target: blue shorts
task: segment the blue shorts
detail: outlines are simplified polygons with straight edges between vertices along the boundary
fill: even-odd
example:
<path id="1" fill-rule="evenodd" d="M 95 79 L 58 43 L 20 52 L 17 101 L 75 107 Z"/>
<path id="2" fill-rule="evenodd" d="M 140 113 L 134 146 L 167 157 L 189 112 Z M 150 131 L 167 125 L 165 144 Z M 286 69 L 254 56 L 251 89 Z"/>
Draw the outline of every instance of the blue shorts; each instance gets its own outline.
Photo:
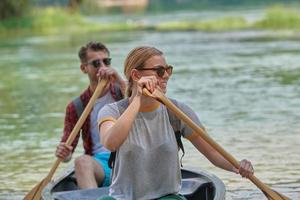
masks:
<path id="1" fill-rule="evenodd" d="M 106 187 L 110 185 L 110 182 L 111 170 L 108 165 L 108 161 L 110 156 L 110 152 L 100 152 L 102 153 L 97 153 L 93 156 L 94 160 L 95 160 L 100 164 L 104 171 L 104 180 L 101 184 L 100 186 L 102 187 Z"/>

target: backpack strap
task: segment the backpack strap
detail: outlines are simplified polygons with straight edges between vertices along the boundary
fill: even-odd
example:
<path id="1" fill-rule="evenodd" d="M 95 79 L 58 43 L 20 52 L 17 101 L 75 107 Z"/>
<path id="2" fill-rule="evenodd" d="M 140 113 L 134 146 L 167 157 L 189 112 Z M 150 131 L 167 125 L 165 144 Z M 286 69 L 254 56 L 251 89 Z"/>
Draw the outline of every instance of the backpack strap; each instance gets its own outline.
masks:
<path id="1" fill-rule="evenodd" d="M 124 97 L 122 93 L 119 85 L 117 84 L 111 84 L 110 88 L 110 92 L 111 92 L 113 98 L 117 101 L 123 99 L 123 97 Z M 74 101 L 72 101 L 75 107 L 76 113 L 78 118 L 80 117 L 84 110 L 84 106 L 82 101 L 80 97 L 80 96 L 77 97 L 72 100 Z M 111 152 L 108 163 L 110 168 L 112 168 L 115 158 L 116 152 Z"/>
<path id="2" fill-rule="evenodd" d="M 123 99 L 123 95 L 119 86 L 120 85 L 115 84 L 111 84 L 110 90 L 113 98 L 117 101 Z M 72 101 L 75 107 L 76 113 L 78 118 L 80 117 L 84 110 L 84 106 L 82 101 L 80 97 L 80 96 L 77 97 L 72 100 L 74 101 Z"/>
<path id="3" fill-rule="evenodd" d="M 83 102 L 82 101 L 80 97 L 80 96 L 77 97 L 72 100 L 74 101 L 72 101 L 75 107 L 76 113 L 78 118 L 80 117 L 84 110 Z"/>
<path id="4" fill-rule="evenodd" d="M 173 128 L 177 143 L 179 149 L 181 149 L 182 153 L 183 153 L 180 159 L 181 168 L 182 166 L 183 168 L 182 160 L 185 154 L 185 152 L 183 144 L 181 139 L 182 135 L 181 130 L 181 121 L 172 111 L 167 108 L 167 110 L 169 118 L 170 123 L 172 127 Z M 177 106 L 178 106 L 176 101 L 174 99 L 170 99 L 173 104 Z"/>
<path id="5" fill-rule="evenodd" d="M 109 168 L 113 169 L 115 163 L 116 155 L 116 151 L 114 151 L 110 153 L 110 158 L 109 156 L 108 164 Z"/>
<path id="6" fill-rule="evenodd" d="M 181 121 L 172 111 L 167 108 L 168 116 L 169 116 L 169 120 L 174 132 L 176 140 L 178 147 L 178 148 L 182 150 L 183 154 L 180 159 L 181 168 L 182 166 L 183 168 L 182 162 L 183 156 L 184 158 L 185 152 L 184 147 L 181 138 L 182 134 L 180 130 Z M 116 157 L 116 151 L 112 152 L 111 153 L 108 162 L 108 166 L 112 169 L 114 166 L 115 161 Z M 170 99 L 172 102 L 173 103 L 177 106 L 177 102 L 175 100 L 171 99 Z"/>
<path id="7" fill-rule="evenodd" d="M 111 84 L 110 87 L 110 91 L 112 95 L 113 98 L 117 101 L 118 101 L 124 98 L 124 95 L 123 95 L 119 84 L 113 83 L 115 84 Z"/>

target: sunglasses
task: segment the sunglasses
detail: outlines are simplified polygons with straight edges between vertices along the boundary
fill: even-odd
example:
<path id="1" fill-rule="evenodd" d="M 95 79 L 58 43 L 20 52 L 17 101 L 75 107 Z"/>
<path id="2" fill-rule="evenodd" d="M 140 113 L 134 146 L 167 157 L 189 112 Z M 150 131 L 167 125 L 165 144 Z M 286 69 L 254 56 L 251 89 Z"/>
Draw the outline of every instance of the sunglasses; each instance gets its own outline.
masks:
<path id="1" fill-rule="evenodd" d="M 103 58 L 105 59 L 100 60 L 102 59 L 97 59 L 89 62 L 86 64 L 89 64 L 93 66 L 94 68 L 98 68 L 101 67 L 102 63 L 101 65 L 101 61 L 107 66 L 111 64 L 111 58 Z"/>
<path id="2" fill-rule="evenodd" d="M 170 77 L 170 74 L 171 76 L 173 70 L 173 66 L 169 65 L 166 66 L 168 67 L 160 66 L 153 68 L 146 68 L 136 69 L 141 71 L 144 70 L 152 70 L 156 72 L 158 76 L 162 78 L 164 75 L 166 71 Z"/>

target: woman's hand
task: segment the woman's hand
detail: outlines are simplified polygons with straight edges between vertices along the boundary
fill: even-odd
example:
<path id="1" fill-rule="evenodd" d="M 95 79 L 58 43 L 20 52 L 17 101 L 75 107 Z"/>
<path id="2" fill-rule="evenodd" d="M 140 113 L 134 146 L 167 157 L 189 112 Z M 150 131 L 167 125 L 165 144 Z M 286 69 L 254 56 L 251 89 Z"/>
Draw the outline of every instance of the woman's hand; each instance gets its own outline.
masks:
<path id="1" fill-rule="evenodd" d="M 244 177 L 248 178 L 254 174 L 254 170 L 252 165 L 251 162 L 245 159 L 241 160 L 243 161 L 240 161 L 239 169 L 236 169 L 235 172 L 240 174 L 243 178 Z"/>
<path id="2" fill-rule="evenodd" d="M 100 139 L 102 143 L 105 147 L 111 151 L 115 151 L 119 149 L 129 135 L 130 131 L 138 113 L 142 105 L 145 106 L 149 105 L 146 100 L 153 101 L 153 99 L 145 96 L 143 96 L 143 88 L 147 88 L 151 93 L 155 90 L 158 82 L 156 76 L 143 76 L 141 77 L 136 77 L 132 89 L 132 94 L 129 99 L 130 104 L 126 109 L 116 121 L 105 121 L 100 124 Z M 150 102 L 150 106 L 154 103 Z"/>
<path id="3" fill-rule="evenodd" d="M 158 81 L 156 77 L 154 76 L 144 76 L 140 78 L 137 82 L 137 88 L 135 88 L 136 92 L 136 96 L 142 96 L 142 91 L 144 87 L 150 91 L 152 93 L 156 89 L 158 85 Z"/>

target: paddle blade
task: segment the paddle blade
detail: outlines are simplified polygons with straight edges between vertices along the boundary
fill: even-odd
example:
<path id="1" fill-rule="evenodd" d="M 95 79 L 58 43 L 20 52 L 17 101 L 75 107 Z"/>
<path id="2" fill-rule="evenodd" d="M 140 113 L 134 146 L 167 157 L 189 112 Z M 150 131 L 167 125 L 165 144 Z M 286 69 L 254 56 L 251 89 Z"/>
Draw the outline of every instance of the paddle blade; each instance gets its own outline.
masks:
<path id="1" fill-rule="evenodd" d="M 39 183 L 25 196 L 23 200 L 40 200 L 41 198 L 41 194 L 43 189 L 50 181 L 50 180 L 46 178 L 44 179 Z"/>

